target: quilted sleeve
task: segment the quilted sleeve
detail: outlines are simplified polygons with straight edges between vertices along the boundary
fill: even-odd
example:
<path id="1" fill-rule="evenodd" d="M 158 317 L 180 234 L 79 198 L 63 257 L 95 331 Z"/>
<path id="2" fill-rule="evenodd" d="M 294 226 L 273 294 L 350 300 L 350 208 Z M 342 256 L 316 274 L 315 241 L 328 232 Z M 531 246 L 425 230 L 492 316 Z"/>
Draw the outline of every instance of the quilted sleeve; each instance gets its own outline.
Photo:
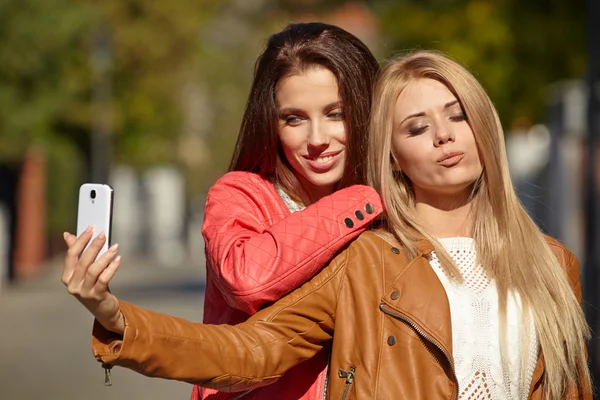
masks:
<path id="1" fill-rule="evenodd" d="M 225 391 L 239 391 L 267 385 L 275 381 L 288 370 L 299 363 L 312 357 L 320 350 L 325 342 L 331 340 L 334 331 L 339 289 L 345 280 L 346 257 L 344 252 L 325 269 L 299 289 L 270 306 L 252 316 L 248 321 L 237 325 L 204 325 L 143 309 L 126 302 L 121 302 L 126 327 L 123 337 L 113 335 L 95 321 L 93 330 L 92 347 L 96 359 L 106 364 L 124 367 L 147 376 L 177 380 Z"/>
<path id="2" fill-rule="evenodd" d="M 291 214 L 267 227 L 262 216 L 270 211 L 265 203 L 266 190 L 260 188 L 260 182 L 255 179 L 239 179 L 239 174 L 237 179 L 222 180 L 212 187 L 207 198 L 203 234 L 206 244 L 208 268 L 212 268 L 216 278 L 216 284 L 230 306 L 252 315 L 266 303 L 275 301 L 299 286 L 316 274 L 341 248 L 364 231 L 383 210 L 382 202 L 375 190 L 369 186 L 357 185 L 343 189 L 325 197 L 301 211 Z"/>

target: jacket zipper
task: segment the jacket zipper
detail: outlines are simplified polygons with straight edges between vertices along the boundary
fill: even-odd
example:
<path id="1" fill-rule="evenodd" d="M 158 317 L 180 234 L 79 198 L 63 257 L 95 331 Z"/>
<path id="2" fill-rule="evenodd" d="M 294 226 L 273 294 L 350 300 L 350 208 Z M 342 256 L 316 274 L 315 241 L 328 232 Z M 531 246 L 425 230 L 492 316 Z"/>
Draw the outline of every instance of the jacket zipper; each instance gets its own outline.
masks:
<path id="1" fill-rule="evenodd" d="M 385 303 L 382 302 L 380 305 L 380 310 L 386 314 L 399 319 L 406 323 L 413 329 L 423 338 L 430 342 L 440 350 L 445 357 L 451 367 L 451 368 L 456 390 L 453 398 L 458 399 L 459 392 L 458 383 L 456 376 L 455 369 L 450 357 L 447 353 L 436 340 L 419 328 L 414 322 L 404 315 L 400 313 L 394 311 L 388 308 Z M 439 361 L 436 356 L 435 359 Z"/>
<path id="2" fill-rule="evenodd" d="M 102 368 L 104 369 L 105 375 L 105 380 L 104 385 L 107 386 L 112 386 L 111 375 L 111 370 L 113 366 L 114 365 L 103 363 L 102 364 Z"/>
<path id="3" fill-rule="evenodd" d="M 327 399 L 327 395 L 329 380 L 330 365 L 331 359 L 331 351 L 328 358 L 327 368 L 326 369 L 326 373 L 324 381 L 324 387 L 323 391 L 322 400 L 326 400 Z"/>
<path id="4" fill-rule="evenodd" d="M 354 380 L 355 376 L 355 367 L 351 367 L 349 371 L 347 371 L 340 369 L 339 368 L 338 375 L 341 378 L 345 378 L 346 380 L 345 387 L 342 395 L 340 399 L 341 400 L 346 400 L 347 397 L 351 386 Z"/>
<path id="5" fill-rule="evenodd" d="M 236 400 L 240 399 L 244 397 L 248 394 L 255 390 L 256 389 L 250 389 L 236 397 L 231 400 Z"/>

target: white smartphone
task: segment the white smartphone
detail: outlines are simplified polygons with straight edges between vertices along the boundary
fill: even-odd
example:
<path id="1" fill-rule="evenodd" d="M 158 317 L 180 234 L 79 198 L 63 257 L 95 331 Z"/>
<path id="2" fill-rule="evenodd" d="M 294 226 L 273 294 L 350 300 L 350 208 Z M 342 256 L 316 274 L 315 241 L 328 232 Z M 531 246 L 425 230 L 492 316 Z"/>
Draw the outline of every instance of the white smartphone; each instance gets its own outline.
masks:
<path id="1" fill-rule="evenodd" d="M 84 250 L 91 244 L 92 240 L 98 236 L 101 232 L 105 233 L 107 239 L 97 257 L 99 257 L 106 252 L 111 244 L 111 229 L 112 223 L 113 201 L 114 196 L 112 187 L 105 184 L 85 183 L 80 187 L 78 204 L 77 225 L 77 238 L 91 225 L 93 228 L 93 237 Z"/>

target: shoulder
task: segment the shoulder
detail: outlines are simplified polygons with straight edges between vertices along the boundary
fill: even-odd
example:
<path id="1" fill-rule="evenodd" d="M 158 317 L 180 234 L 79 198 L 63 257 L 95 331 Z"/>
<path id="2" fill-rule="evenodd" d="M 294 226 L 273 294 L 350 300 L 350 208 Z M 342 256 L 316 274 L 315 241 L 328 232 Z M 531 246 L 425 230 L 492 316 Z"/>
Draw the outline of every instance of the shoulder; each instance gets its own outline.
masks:
<path id="1" fill-rule="evenodd" d="M 266 194 L 270 196 L 276 193 L 273 183 L 267 178 L 255 173 L 240 171 L 233 171 L 227 173 L 218 179 L 215 183 L 209 190 L 207 196 L 207 201 L 226 198 L 231 198 L 232 196 L 241 195 L 245 197 L 262 197 Z"/>
<path id="2" fill-rule="evenodd" d="M 250 213 L 253 215 L 263 214 L 270 215 L 283 209 L 284 205 L 273 184 L 269 179 L 254 173 L 238 171 L 226 173 L 208 190 L 205 206 L 205 217 L 211 215 L 221 218 L 225 217 L 238 216 L 242 213 Z"/>
<path id="3" fill-rule="evenodd" d="M 349 253 L 349 261 L 355 264 L 360 264 L 364 265 L 377 263 L 382 264 L 386 250 L 392 254 L 397 255 L 402 253 L 397 245 L 395 240 L 391 234 L 389 238 L 384 230 L 367 230 L 359 235 L 356 239 L 348 244 L 344 252 Z M 395 248 L 398 253 L 392 253 L 392 248 Z"/>
<path id="4" fill-rule="evenodd" d="M 368 251 L 377 249 L 381 250 L 382 246 L 386 243 L 382 233 L 377 230 L 367 230 L 358 236 L 357 239 L 352 242 L 349 247 L 350 248 L 357 252 Z"/>
<path id="5" fill-rule="evenodd" d="M 273 187 L 272 182 L 267 178 L 255 173 L 242 171 L 232 171 L 225 174 L 219 178 L 211 188 L 211 190 L 220 187 L 224 186 L 233 187 L 264 186 Z"/>
<path id="6" fill-rule="evenodd" d="M 554 253 L 562 267 L 568 272 L 569 268 L 576 267 L 578 270 L 578 265 L 574 266 L 573 263 L 577 263 L 577 259 L 574 253 L 572 253 L 569 249 L 556 239 L 550 236 L 544 235 L 547 243 L 551 249 Z"/>
<path id="7" fill-rule="evenodd" d="M 580 280 L 580 270 L 577 256 L 556 239 L 546 235 L 544 235 L 545 239 L 557 258 L 558 261 L 566 273 L 570 284 L 577 296 L 581 297 Z"/>

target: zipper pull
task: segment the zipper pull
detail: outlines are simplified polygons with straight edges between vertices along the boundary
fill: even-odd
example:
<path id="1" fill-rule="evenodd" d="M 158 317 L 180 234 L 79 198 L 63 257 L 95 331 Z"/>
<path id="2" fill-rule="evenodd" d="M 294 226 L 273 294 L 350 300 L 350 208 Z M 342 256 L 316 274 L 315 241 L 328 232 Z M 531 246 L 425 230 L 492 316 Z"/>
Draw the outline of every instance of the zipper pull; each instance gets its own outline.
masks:
<path id="1" fill-rule="evenodd" d="M 340 369 L 339 368 L 338 375 L 341 378 L 345 378 L 346 380 L 346 384 L 350 384 L 352 383 L 354 379 L 354 375 L 355 369 L 353 366 L 349 371 L 347 371 Z"/>
<path id="2" fill-rule="evenodd" d="M 112 386 L 111 375 L 111 370 L 113 366 L 114 365 L 103 363 L 102 364 L 102 368 L 104 368 L 105 374 L 105 380 L 104 385 L 107 386 Z"/>

